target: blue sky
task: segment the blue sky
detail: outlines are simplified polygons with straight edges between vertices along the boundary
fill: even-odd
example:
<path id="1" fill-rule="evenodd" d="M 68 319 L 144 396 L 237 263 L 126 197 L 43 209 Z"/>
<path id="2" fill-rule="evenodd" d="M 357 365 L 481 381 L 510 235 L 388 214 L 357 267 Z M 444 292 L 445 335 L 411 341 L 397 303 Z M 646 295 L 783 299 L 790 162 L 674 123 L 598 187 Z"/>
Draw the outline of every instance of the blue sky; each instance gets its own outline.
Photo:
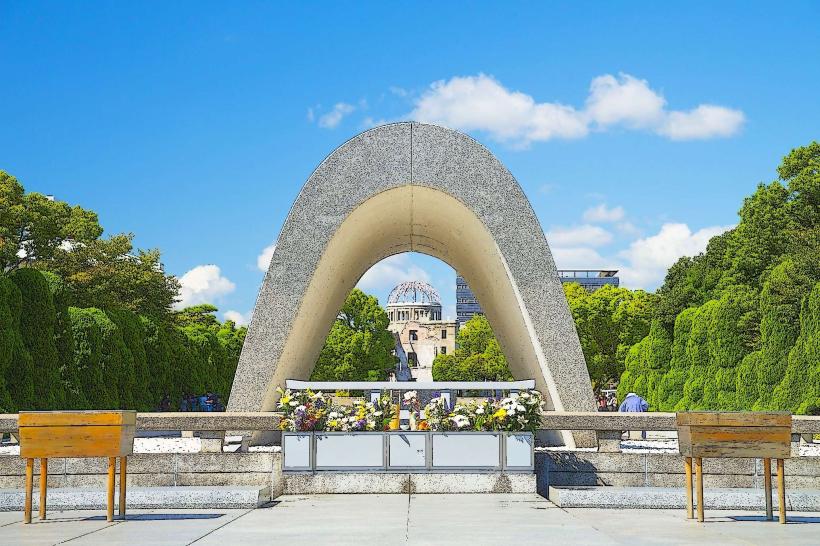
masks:
<path id="1" fill-rule="evenodd" d="M 0 2 L 0 124 L 0 168 L 15 175 L 27 187 L 98 211 L 108 233 L 133 232 L 140 248 L 161 248 L 167 270 L 186 279 L 186 302 L 212 300 L 223 310 L 248 316 L 261 281 L 258 256 L 272 244 L 301 185 L 323 157 L 351 136 L 381 121 L 415 118 L 463 129 L 491 148 L 522 184 L 547 234 L 559 267 L 618 267 L 626 285 L 655 289 L 671 260 L 701 250 L 710 236 L 733 224 L 742 199 L 761 181 L 772 180 L 778 160 L 792 148 L 818 138 L 820 74 L 820 4 L 815 2 L 407 3 L 342 3 L 90 2 Z M 361 283 L 383 300 L 393 281 L 426 276 L 441 292 L 452 314 L 454 279 L 450 269 L 433 259 L 404 255 L 379 265 Z"/>

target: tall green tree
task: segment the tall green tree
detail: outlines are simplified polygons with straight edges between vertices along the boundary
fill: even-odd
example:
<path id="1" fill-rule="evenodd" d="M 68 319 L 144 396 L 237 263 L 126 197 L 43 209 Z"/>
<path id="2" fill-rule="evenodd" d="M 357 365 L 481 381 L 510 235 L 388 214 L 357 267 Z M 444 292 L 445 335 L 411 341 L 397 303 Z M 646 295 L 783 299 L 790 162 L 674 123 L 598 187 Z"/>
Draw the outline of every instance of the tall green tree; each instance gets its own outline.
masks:
<path id="1" fill-rule="evenodd" d="M 664 410 L 707 409 L 804 410 L 816 401 L 811 376 L 818 365 L 809 363 L 814 350 L 815 327 L 813 289 L 820 280 L 820 144 L 814 143 L 792 150 L 777 169 L 779 179 L 769 184 L 760 184 L 752 195 L 745 199 L 739 213 L 739 222 L 735 228 L 711 240 L 704 253 L 693 258 L 682 258 L 669 270 L 664 285 L 659 289 L 655 317 L 664 324 L 674 323 L 669 369 L 657 384 L 657 408 Z M 631 386 L 642 381 L 647 385 L 653 373 L 647 369 L 632 369 L 628 365 L 621 382 Z M 664 334 L 654 330 L 636 347 L 662 340 Z"/>
<path id="2" fill-rule="evenodd" d="M 0 273 L 8 273 L 21 268 L 34 268 L 55 273 L 65 282 L 65 295 L 70 305 L 77 307 L 122 308 L 150 316 L 167 316 L 178 296 L 179 284 L 176 278 L 164 273 L 158 250 L 140 250 L 132 248 L 133 234 L 121 234 L 102 239 L 103 230 L 96 213 L 34 192 L 26 193 L 18 180 L 4 171 L 0 171 Z"/>
<path id="3" fill-rule="evenodd" d="M 0 170 L 0 249 L 0 271 L 7 272 L 39 262 L 51 260 L 60 249 L 70 245 L 85 244 L 98 238 L 103 233 L 96 214 L 77 206 L 73 207 L 64 202 L 50 199 L 39 193 L 24 193 L 23 187 L 15 178 L 4 171 Z"/>
<path id="4" fill-rule="evenodd" d="M 625 363 L 629 349 L 646 336 L 649 332 L 653 311 L 654 296 L 644 291 L 608 286 L 589 292 L 577 283 L 564 284 L 564 290 L 575 324 L 590 376 L 595 387 L 604 386 L 618 379 L 625 369 Z"/>
<path id="5" fill-rule="evenodd" d="M 386 379 L 389 372 L 394 370 L 397 360 L 393 353 L 395 346 L 394 338 L 387 328 L 389 321 L 387 314 L 379 305 L 377 298 L 366 294 L 358 289 L 354 289 L 346 299 L 320 353 L 311 376 L 311 380 L 326 381 L 333 380 L 342 381 L 365 380 L 374 381 Z"/>
<path id="6" fill-rule="evenodd" d="M 433 360 L 432 375 L 435 381 L 504 381 L 513 379 L 506 359 L 494 334 L 489 322 L 484 315 L 475 315 L 459 329 L 456 338 L 456 348 L 454 354 L 440 354 Z"/>

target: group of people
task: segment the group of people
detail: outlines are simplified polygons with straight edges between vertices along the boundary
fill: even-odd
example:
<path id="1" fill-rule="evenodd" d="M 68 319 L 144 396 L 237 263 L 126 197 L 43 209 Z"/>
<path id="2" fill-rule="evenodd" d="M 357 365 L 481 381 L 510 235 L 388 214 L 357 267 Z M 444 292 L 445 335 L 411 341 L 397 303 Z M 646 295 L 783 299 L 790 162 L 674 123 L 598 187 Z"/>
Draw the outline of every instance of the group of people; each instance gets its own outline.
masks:
<path id="1" fill-rule="evenodd" d="M 597 397 L 597 407 L 599 412 L 613 412 L 618 411 L 618 404 L 616 394 L 614 390 L 603 390 L 598 392 Z"/>
<path id="2" fill-rule="evenodd" d="M 186 394 L 183 396 L 179 406 L 179 411 L 184 412 L 225 412 L 225 405 L 222 403 L 218 394 L 209 392 L 201 395 Z M 170 395 L 166 394 L 160 402 L 159 411 L 166 412 L 171 411 L 171 402 Z"/>
<path id="3" fill-rule="evenodd" d="M 597 395 L 597 406 L 599 412 L 644 412 L 648 411 L 648 403 L 641 397 L 634 393 L 628 393 L 622 403 L 619 406 L 615 389 L 601 390 Z"/>

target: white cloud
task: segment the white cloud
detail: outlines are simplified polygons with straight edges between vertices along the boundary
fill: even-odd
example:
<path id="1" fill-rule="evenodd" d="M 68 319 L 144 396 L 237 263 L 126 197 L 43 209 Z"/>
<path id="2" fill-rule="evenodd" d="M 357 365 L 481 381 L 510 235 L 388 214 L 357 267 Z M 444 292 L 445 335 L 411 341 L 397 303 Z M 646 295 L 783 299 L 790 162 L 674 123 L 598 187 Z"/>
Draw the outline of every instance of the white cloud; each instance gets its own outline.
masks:
<path id="1" fill-rule="evenodd" d="M 613 237 L 611 233 L 602 227 L 588 224 L 569 227 L 556 227 L 550 230 L 547 234 L 547 239 L 550 246 L 563 247 L 574 247 L 578 246 L 591 247 L 601 246 L 612 242 Z"/>
<path id="2" fill-rule="evenodd" d="M 588 222 L 617 222 L 623 219 L 625 215 L 624 209 L 620 206 L 609 208 L 603 203 L 585 210 L 583 215 L 583 219 Z"/>
<path id="3" fill-rule="evenodd" d="M 508 89 L 492 76 L 481 74 L 474 76 L 457 76 L 435 82 L 415 100 L 414 108 L 406 117 L 410 119 L 438 124 L 466 131 L 482 131 L 488 133 L 493 139 L 525 148 L 533 142 L 558 138 L 569 139 L 585 137 L 591 129 L 603 131 L 617 127 L 635 130 L 647 130 L 674 140 L 726 137 L 737 134 L 746 119 L 741 111 L 714 105 L 702 104 L 689 111 L 669 110 L 662 94 L 652 89 L 648 82 L 627 74 L 612 75 L 606 74 L 593 78 L 584 107 L 579 109 L 557 102 L 537 102 L 531 95 Z"/>
<path id="4" fill-rule="evenodd" d="M 215 265 L 199 265 L 186 272 L 179 280 L 181 287 L 180 295 L 181 299 L 174 307 L 180 309 L 190 306 L 205 303 L 213 303 L 217 301 L 223 296 L 235 291 L 235 284 L 221 274 L 220 268 Z"/>
<path id="5" fill-rule="evenodd" d="M 356 107 L 350 104 L 342 102 L 335 104 L 332 110 L 318 118 L 318 124 L 320 128 L 331 129 L 337 127 L 344 117 L 355 111 Z"/>
<path id="6" fill-rule="evenodd" d="M 547 195 L 551 193 L 558 188 L 558 184 L 548 183 L 543 183 L 538 188 L 538 192 L 543 195 Z"/>
<path id="7" fill-rule="evenodd" d="M 261 253 L 257 257 L 257 268 L 261 271 L 266 273 L 268 269 L 276 246 L 276 242 L 263 249 Z"/>
<path id="8" fill-rule="evenodd" d="M 223 315 L 223 320 L 230 320 L 234 322 L 237 327 L 244 326 L 248 325 L 252 316 L 252 311 L 244 314 L 238 311 L 234 310 L 227 310 Z"/>
<path id="9" fill-rule="evenodd" d="M 363 275 L 357 284 L 358 288 L 368 293 L 389 290 L 402 282 L 416 280 L 430 282 L 430 276 L 425 270 L 412 263 L 407 254 L 398 254 L 384 259 L 373 266 Z"/>
<path id="10" fill-rule="evenodd" d="M 635 240 L 630 244 L 629 248 L 618 254 L 627 261 L 626 265 L 621 268 L 620 276 L 623 286 L 654 289 L 663 281 L 668 268 L 683 256 L 692 256 L 704 251 L 710 239 L 732 228 L 734 226 L 710 226 L 694 232 L 684 223 L 665 223 L 656 235 Z"/>
<path id="11" fill-rule="evenodd" d="M 742 111 L 713 105 L 704 104 L 686 112 L 670 112 L 662 126 L 658 129 L 659 133 L 673 140 L 689 140 L 731 136 L 737 133 L 745 121 L 745 116 Z"/>
<path id="12" fill-rule="evenodd" d="M 585 269 L 610 268 L 613 264 L 598 253 L 595 249 L 584 247 L 565 248 L 559 247 L 551 248 L 555 263 L 558 269 Z"/>
<path id="13" fill-rule="evenodd" d="M 650 88 L 646 80 L 640 80 L 627 74 L 621 74 L 619 79 L 612 75 L 607 74 L 594 78 L 591 83 L 588 97 L 586 101 L 586 114 L 590 120 L 600 126 L 605 127 L 617 124 L 622 124 L 630 128 L 642 128 L 651 127 L 662 121 L 664 115 L 665 99 Z"/>
<path id="14" fill-rule="evenodd" d="M 525 145 L 532 141 L 547 140 L 554 138 L 577 138 L 586 136 L 588 129 L 576 110 L 571 107 L 555 103 L 536 103 L 532 97 L 523 93 L 507 89 L 491 76 L 480 74 L 476 76 L 454 77 L 447 81 L 441 80 L 433 83 L 428 90 L 416 101 L 415 108 L 408 117 L 419 121 L 435 123 L 464 130 L 475 130 L 488 131 L 496 140 L 517 142 Z"/>

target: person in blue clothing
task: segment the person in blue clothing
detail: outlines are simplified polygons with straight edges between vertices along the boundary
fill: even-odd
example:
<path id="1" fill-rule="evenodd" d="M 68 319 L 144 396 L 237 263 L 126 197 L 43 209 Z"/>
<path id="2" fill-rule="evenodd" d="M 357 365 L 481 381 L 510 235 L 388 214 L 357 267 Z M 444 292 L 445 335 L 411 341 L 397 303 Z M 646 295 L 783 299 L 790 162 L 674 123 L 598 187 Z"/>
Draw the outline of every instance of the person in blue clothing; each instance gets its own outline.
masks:
<path id="1" fill-rule="evenodd" d="M 648 412 L 648 403 L 643 398 L 636 394 L 629 392 L 619 408 L 619 412 Z"/>
<path id="2" fill-rule="evenodd" d="M 619 412 L 648 412 L 648 402 L 638 395 L 630 392 L 621 404 L 619 408 Z M 646 431 L 641 431 L 641 437 L 646 440 Z"/>

